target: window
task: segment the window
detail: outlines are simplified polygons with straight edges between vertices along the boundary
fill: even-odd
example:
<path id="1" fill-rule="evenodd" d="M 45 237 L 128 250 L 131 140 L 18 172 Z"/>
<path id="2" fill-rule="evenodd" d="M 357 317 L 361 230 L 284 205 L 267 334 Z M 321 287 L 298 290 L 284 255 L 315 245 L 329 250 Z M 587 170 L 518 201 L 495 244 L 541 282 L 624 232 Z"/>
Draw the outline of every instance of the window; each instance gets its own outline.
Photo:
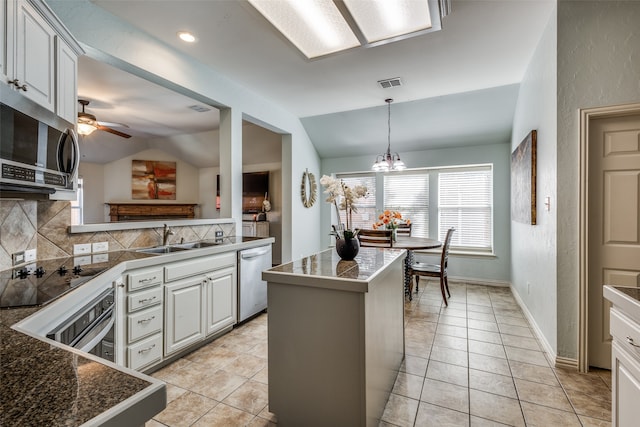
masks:
<path id="1" fill-rule="evenodd" d="M 412 226 L 411 235 L 418 237 L 429 237 L 429 177 L 428 170 L 423 170 L 425 171 L 396 173 L 388 174 L 384 176 L 384 210 L 399 211 L 403 217 L 411 220 Z"/>
<path id="2" fill-rule="evenodd" d="M 78 177 L 77 182 L 77 199 L 70 202 L 71 208 L 71 225 L 79 225 L 83 224 L 83 179 Z"/>
<path id="3" fill-rule="evenodd" d="M 353 206 L 358 210 L 352 214 L 352 228 L 371 229 L 377 217 L 376 212 L 376 176 L 372 173 L 366 173 L 364 174 L 337 174 L 336 177 L 342 180 L 347 185 L 352 188 L 356 185 L 363 185 L 367 187 L 368 193 L 368 197 L 359 199 Z M 345 224 L 345 215 L 344 211 L 340 211 L 342 224 Z"/>
<path id="4" fill-rule="evenodd" d="M 492 251 L 492 200 L 493 176 L 491 166 L 487 166 L 473 167 L 449 171 L 441 171 L 438 175 L 438 232 L 439 240 L 444 240 L 448 228 L 455 227 L 456 231 L 452 238 L 451 247 L 462 249 Z"/>

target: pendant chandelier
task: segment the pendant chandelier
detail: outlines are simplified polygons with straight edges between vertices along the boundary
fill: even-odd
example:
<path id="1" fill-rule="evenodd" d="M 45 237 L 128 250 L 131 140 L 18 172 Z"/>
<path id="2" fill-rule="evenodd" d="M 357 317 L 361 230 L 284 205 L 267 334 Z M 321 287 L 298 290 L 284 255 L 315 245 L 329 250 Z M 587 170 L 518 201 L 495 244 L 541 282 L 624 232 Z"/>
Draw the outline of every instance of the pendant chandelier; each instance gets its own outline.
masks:
<path id="1" fill-rule="evenodd" d="M 398 171 L 406 169 L 406 166 L 400 158 L 399 154 L 396 152 L 392 154 L 390 148 L 391 122 L 390 124 L 391 112 L 390 107 L 393 99 L 389 98 L 384 101 L 388 103 L 388 146 L 386 152 L 377 156 L 375 161 L 371 169 L 376 172 L 386 172 L 391 170 Z"/>

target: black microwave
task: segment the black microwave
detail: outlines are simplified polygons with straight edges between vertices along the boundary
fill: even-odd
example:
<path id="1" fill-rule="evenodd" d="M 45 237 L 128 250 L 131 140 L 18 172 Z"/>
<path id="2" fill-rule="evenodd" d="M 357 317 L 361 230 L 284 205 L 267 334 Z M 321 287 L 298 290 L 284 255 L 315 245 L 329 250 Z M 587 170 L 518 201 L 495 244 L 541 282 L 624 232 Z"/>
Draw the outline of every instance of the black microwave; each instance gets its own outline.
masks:
<path id="1" fill-rule="evenodd" d="M 58 190 L 73 190 L 79 162 L 79 148 L 77 138 L 72 125 L 57 118 L 54 114 L 47 111 L 44 115 L 39 108 L 21 111 L 0 101 L 0 190 L 42 193 L 53 193 Z M 32 111 L 38 114 L 25 114 Z"/>

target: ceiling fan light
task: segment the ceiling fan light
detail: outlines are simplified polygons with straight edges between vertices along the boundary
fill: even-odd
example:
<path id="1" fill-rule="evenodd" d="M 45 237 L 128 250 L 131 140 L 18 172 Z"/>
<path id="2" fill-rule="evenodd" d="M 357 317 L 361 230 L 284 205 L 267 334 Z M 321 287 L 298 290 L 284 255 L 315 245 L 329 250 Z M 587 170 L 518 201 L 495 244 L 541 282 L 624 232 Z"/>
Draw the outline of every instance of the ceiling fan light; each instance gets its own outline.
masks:
<path id="1" fill-rule="evenodd" d="M 83 135 L 89 135 L 97 129 L 97 128 L 94 124 L 82 122 L 79 120 L 77 127 L 78 134 Z"/>

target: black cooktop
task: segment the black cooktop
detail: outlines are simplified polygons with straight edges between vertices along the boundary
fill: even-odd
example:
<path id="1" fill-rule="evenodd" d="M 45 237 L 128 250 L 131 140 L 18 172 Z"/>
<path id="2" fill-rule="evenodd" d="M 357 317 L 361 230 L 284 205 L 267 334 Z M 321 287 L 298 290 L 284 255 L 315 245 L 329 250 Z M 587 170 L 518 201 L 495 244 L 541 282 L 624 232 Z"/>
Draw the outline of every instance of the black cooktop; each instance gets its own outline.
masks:
<path id="1" fill-rule="evenodd" d="M 19 266 L 0 272 L 0 308 L 31 306 L 43 305 L 61 296 L 121 262 L 148 257 L 153 255 L 130 251 L 115 251 L 104 253 L 46 260 L 39 261 Z"/>

